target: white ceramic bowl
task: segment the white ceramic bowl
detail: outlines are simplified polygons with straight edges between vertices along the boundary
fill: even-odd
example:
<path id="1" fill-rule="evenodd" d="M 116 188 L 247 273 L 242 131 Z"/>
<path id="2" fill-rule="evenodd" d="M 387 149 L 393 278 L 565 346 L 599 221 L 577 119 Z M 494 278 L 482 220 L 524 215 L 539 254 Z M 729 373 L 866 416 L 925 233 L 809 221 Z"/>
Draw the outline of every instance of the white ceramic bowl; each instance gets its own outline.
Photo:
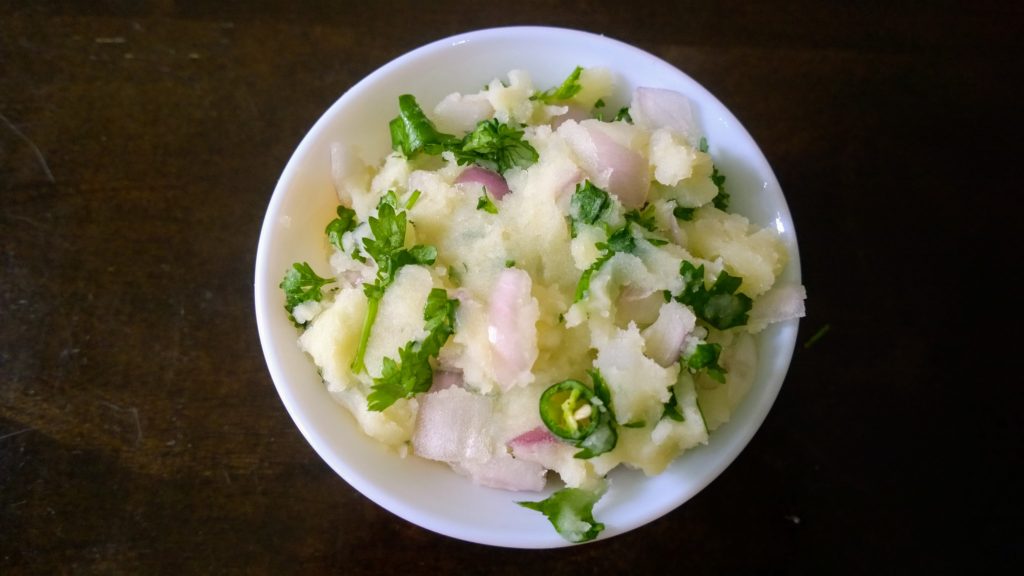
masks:
<path id="1" fill-rule="evenodd" d="M 331 141 L 355 142 L 366 159 L 381 158 L 391 149 L 387 122 L 397 114 L 397 96 L 412 92 L 427 110 L 451 91 L 473 92 L 492 79 L 517 68 L 527 70 L 538 87 L 558 85 L 576 65 L 608 67 L 619 75 L 618 104 L 628 104 L 633 87 L 650 86 L 674 89 L 690 97 L 716 163 L 727 176 L 733 208 L 759 224 L 776 226 L 790 250 L 790 261 L 782 276 L 785 280 L 800 283 L 799 261 L 792 219 L 777 180 L 757 144 L 727 108 L 693 79 L 659 58 L 619 41 L 586 32 L 542 27 L 513 27 L 476 31 L 433 42 L 388 63 L 348 90 L 314 125 L 289 160 L 269 203 L 259 242 L 255 274 L 255 307 L 261 342 L 272 378 L 290 415 L 316 452 L 350 485 L 387 510 L 423 528 L 463 540 L 506 547 L 547 548 L 568 545 L 541 514 L 515 505 L 515 500 L 537 500 L 544 496 L 508 492 L 476 486 L 444 465 L 410 456 L 402 459 L 363 434 L 345 409 L 333 402 L 312 363 L 297 347 L 297 332 L 285 315 L 279 281 L 294 261 L 309 261 L 316 270 L 328 270 L 323 231 L 338 201 L 331 182 L 329 148 Z M 607 526 L 598 541 L 637 528 L 673 510 L 706 486 L 734 460 L 764 420 L 780 389 L 792 355 L 797 332 L 796 320 L 771 326 L 759 336 L 760 360 L 755 384 L 730 421 L 712 434 L 709 444 L 684 454 L 659 476 L 649 478 L 636 471 L 618 469 L 610 475 L 610 489 L 594 508 L 595 517 Z"/>

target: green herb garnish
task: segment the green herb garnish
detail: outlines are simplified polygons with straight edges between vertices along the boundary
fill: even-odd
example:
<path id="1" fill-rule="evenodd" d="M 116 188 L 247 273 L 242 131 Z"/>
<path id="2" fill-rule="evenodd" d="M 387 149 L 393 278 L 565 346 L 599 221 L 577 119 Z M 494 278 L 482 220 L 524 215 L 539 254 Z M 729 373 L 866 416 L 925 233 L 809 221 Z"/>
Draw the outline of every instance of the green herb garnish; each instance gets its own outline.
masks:
<path id="1" fill-rule="evenodd" d="M 481 210 L 490 214 L 498 214 L 498 208 L 487 193 L 486 188 L 484 188 L 483 193 L 478 200 L 476 207 L 477 210 Z"/>
<path id="2" fill-rule="evenodd" d="M 627 221 L 632 222 L 644 228 L 649 231 L 654 232 L 657 230 L 656 226 L 655 205 L 647 202 L 642 209 L 635 209 L 625 213 L 624 216 Z"/>
<path id="3" fill-rule="evenodd" d="M 579 224 L 593 225 L 606 213 L 611 204 L 610 196 L 607 192 L 593 185 L 588 179 L 582 183 L 578 184 L 571 198 L 569 210 L 571 236 L 575 237 L 577 233 L 577 228 Z"/>
<path id="4" fill-rule="evenodd" d="M 680 407 L 679 407 L 677 398 L 673 389 L 668 402 L 664 406 L 662 418 L 668 418 L 677 422 L 685 422 L 685 417 Z"/>
<path id="5" fill-rule="evenodd" d="M 424 310 L 425 329 L 429 333 L 423 340 L 409 342 L 399 350 L 399 361 L 386 357 L 383 360 L 381 376 L 374 379 L 371 391 L 367 398 L 369 411 L 382 411 L 401 398 L 407 398 L 430 389 L 433 377 L 433 370 L 429 359 L 436 357 L 454 330 L 455 312 L 458 306 L 458 300 L 448 299 L 445 290 L 435 287 L 429 294 Z"/>
<path id="6" fill-rule="evenodd" d="M 468 133 L 463 140 L 450 148 L 454 153 L 459 164 L 474 163 L 494 171 L 503 173 L 514 166 L 526 168 L 539 160 L 539 155 L 529 142 L 523 140 L 524 132 L 492 118 L 479 123 L 473 132 Z"/>
<path id="7" fill-rule="evenodd" d="M 461 165 L 473 163 L 501 173 L 514 166 L 527 167 L 537 161 L 540 155 L 523 137 L 525 133 L 495 119 L 481 121 L 474 130 L 461 139 L 453 135 L 440 132 L 419 106 L 414 96 L 407 94 L 399 97 L 399 115 L 389 123 L 393 149 L 400 152 L 408 158 L 412 158 L 421 152 L 432 155 L 439 155 L 445 151 L 451 151 Z"/>
<path id="8" fill-rule="evenodd" d="M 725 190 L 724 185 L 726 178 L 723 174 L 719 172 L 717 167 L 713 167 L 712 173 L 710 177 L 712 181 L 718 189 L 718 193 L 712 200 L 714 206 L 720 210 L 724 211 L 728 210 L 730 200 L 730 196 Z"/>
<path id="9" fill-rule="evenodd" d="M 404 248 L 407 223 L 405 210 L 396 212 L 394 205 L 394 194 L 384 196 L 378 206 L 376 217 L 371 216 L 368 221 L 372 236 L 363 240 L 365 252 L 377 263 L 376 282 L 364 284 L 363 289 L 368 299 L 368 308 L 355 358 L 352 364 L 353 373 L 365 372 L 364 357 L 372 327 L 376 317 L 380 302 L 387 287 L 391 285 L 401 267 L 411 264 L 433 264 L 436 258 L 436 248 L 425 245 L 417 245 L 409 249 Z"/>
<path id="10" fill-rule="evenodd" d="M 630 229 L 629 221 L 624 226 L 612 232 L 607 241 L 602 243 L 597 243 L 596 247 L 602 251 L 601 255 L 584 271 L 577 285 L 574 297 L 574 302 L 579 302 L 588 296 L 591 277 L 616 253 L 621 252 L 632 253 L 637 245 Z"/>
<path id="11" fill-rule="evenodd" d="M 291 268 L 287 270 L 279 287 L 284 290 L 286 301 L 285 308 L 293 322 L 297 324 L 292 314 L 295 307 L 305 302 L 312 301 L 321 301 L 323 295 L 322 288 L 326 285 L 335 281 L 334 279 L 323 278 L 318 276 L 307 262 L 293 263 Z"/>
<path id="12" fill-rule="evenodd" d="M 710 288 L 705 287 L 704 276 L 704 266 L 695 267 L 689 262 L 684 260 L 681 265 L 680 272 L 684 279 L 684 289 L 677 297 L 678 301 L 691 307 L 697 316 L 715 328 L 723 330 L 746 324 L 752 304 L 752 299 L 745 294 L 736 292 L 742 282 L 741 278 L 732 276 L 723 270 Z"/>
<path id="13" fill-rule="evenodd" d="M 571 542 L 579 543 L 595 539 L 604 528 L 603 524 L 595 521 L 592 510 L 597 501 L 602 497 L 602 491 L 590 491 L 578 488 L 564 488 L 555 492 L 546 499 L 539 501 L 523 501 L 517 502 L 520 506 L 540 512 L 544 514 L 562 537 Z"/>
<path id="14" fill-rule="evenodd" d="M 718 343 L 702 343 L 697 346 L 692 354 L 686 360 L 686 366 L 691 372 L 695 373 L 701 370 L 705 370 L 708 376 L 720 383 L 724 383 L 727 371 L 720 366 L 718 362 L 722 348 Z"/>
<path id="15" fill-rule="evenodd" d="M 563 82 L 560 86 L 549 89 L 541 93 L 534 94 L 530 98 L 531 100 L 540 101 L 546 104 L 552 104 L 570 99 L 578 93 L 583 88 L 579 81 L 579 77 L 584 68 L 577 66 L 567 78 Z"/>
<path id="16" fill-rule="evenodd" d="M 673 210 L 673 214 L 675 218 L 685 221 L 691 221 L 694 217 L 696 208 L 683 207 L 676 205 Z"/>
<path id="17" fill-rule="evenodd" d="M 355 211 L 343 205 L 339 205 L 336 210 L 337 217 L 328 224 L 325 230 L 330 244 L 334 246 L 339 250 L 344 252 L 342 238 L 345 233 L 355 230 L 358 225 Z M 364 262 L 365 258 L 359 251 L 357 246 L 353 246 L 352 257 L 360 262 Z"/>

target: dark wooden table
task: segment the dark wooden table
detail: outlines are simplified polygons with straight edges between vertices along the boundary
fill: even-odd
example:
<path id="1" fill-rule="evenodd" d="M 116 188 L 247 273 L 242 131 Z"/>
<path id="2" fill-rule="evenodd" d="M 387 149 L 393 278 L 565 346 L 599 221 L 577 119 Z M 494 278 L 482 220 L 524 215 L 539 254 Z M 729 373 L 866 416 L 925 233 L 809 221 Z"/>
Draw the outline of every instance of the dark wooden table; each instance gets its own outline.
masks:
<path id="1" fill-rule="evenodd" d="M 650 572 L 663 565 L 680 574 L 893 572 L 909 567 L 936 572 L 996 572 L 1019 563 L 1024 549 L 1021 498 L 1021 379 L 1015 362 L 1019 303 L 1011 273 L 1020 271 L 1021 92 L 1024 16 L 1020 3 L 960 3 L 554 2 L 521 6 L 479 2 L 108 2 L 0 2 L 0 574 L 121 573 L 565 574 Z M 345 90 L 384 62 L 426 42 L 469 29 L 524 23 L 577 27 L 625 40 L 665 58 L 709 88 L 746 124 L 774 167 L 795 216 L 809 301 L 793 366 L 772 413 L 749 447 L 721 477 L 694 499 L 651 525 L 595 545 L 551 551 L 514 551 L 459 542 L 418 528 L 377 507 L 334 474 L 309 447 L 284 410 L 268 375 L 257 337 L 252 298 L 254 255 L 265 206 L 290 153 L 316 118 Z"/>

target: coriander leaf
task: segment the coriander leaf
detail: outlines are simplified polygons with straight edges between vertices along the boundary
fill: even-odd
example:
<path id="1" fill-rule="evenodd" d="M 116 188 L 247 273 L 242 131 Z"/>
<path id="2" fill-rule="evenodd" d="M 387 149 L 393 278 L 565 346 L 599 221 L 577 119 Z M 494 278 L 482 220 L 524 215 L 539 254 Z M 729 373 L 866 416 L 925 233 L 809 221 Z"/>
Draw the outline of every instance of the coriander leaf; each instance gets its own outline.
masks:
<path id="1" fill-rule="evenodd" d="M 399 206 L 397 195 L 394 190 L 389 190 L 379 199 L 377 208 L 379 209 L 381 205 L 385 204 L 389 205 L 397 210 Z"/>
<path id="2" fill-rule="evenodd" d="M 432 384 L 433 370 L 429 360 L 436 356 L 454 330 L 455 312 L 458 306 L 458 300 L 448 299 L 445 290 L 435 287 L 429 294 L 424 310 L 425 329 L 428 333 L 424 340 L 407 342 L 399 351 L 398 361 L 388 357 L 383 358 L 381 376 L 374 379 L 370 394 L 367 397 L 368 409 L 372 411 L 382 411 L 401 398 L 407 398 L 419 393 L 426 392 Z"/>
<path id="3" fill-rule="evenodd" d="M 375 378 L 371 391 L 367 397 L 369 411 L 383 411 L 397 400 L 428 389 L 432 379 L 432 371 L 428 362 L 424 362 L 415 341 L 411 341 L 399 350 L 399 358 L 398 362 L 389 357 L 383 358 L 381 377 Z"/>
<path id="4" fill-rule="evenodd" d="M 603 491 L 590 491 L 577 488 L 562 488 L 544 500 L 538 501 L 523 501 L 517 502 L 520 506 L 540 512 L 544 514 L 562 537 L 571 542 L 578 543 L 593 540 L 604 529 L 604 525 L 595 521 L 592 511 L 595 504 L 602 496 Z"/>
<path id="5" fill-rule="evenodd" d="M 578 65 L 573 71 L 563 82 L 560 86 L 549 89 L 541 93 L 535 94 L 530 97 L 531 100 L 540 101 L 546 104 L 552 104 L 570 99 L 578 93 L 582 89 L 582 85 L 578 81 L 583 68 Z"/>
<path id="6" fill-rule="evenodd" d="M 582 224 L 594 225 L 607 211 L 611 204 L 610 196 L 607 192 L 593 185 L 588 179 L 582 183 L 578 184 L 571 198 L 569 210 L 571 235 L 575 238 L 577 231 L 577 225 Z"/>
<path id="7" fill-rule="evenodd" d="M 718 167 L 713 167 L 713 171 L 710 177 L 712 181 L 718 189 L 718 193 L 712 200 L 714 206 L 719 209 L 725 211 L 728 209 L 730 201 L 730 195 L 725 191 L 724 184 L 726 177 L 718 171 Z"/>
<path id="8" fill-rule="evenodd" d="M 619 110 L 614 118 L 614 121 L 624 121 L 630 124 L 633 124 L 633 120 L 630 115 L 628 107 L 624 107 Z"/>
<path id="9" fill-rule="evenodd" d="M 574 302 L 579 302 L 588 296 L 590 281 L 593 275 L 617 252 L 634 252 L 636 245 L 635 240 L 630 229 L 630 225 L 628 221 L 624 226 L 613 231 L 606 242 L 596 244 L 597 249 L 602 250 L 602 254 L 584 271 L 578 283 L 574 296 Z"/>
<path id="10" fill-rule="evenodd" d="M 722 347 L 716 343 L 701 343 L 696 348 L 692 354 L 686 359 L 686 365 L 691 371 L 695 373 L 701 370 L 706 370 L 707 374 L 713 379 L 721 383 L 725 383 L 725 376 L 727 371 L 722 367 L 718 363 Z"/>
<path id="11" fill-rule="evenodd" d="M 723 270 L 710 288 L 704 286 L 704 266 L 695 267 L 690 262 L 683 260 L 679 271 L 684 280 L 684 289 L 677 297 L 678 301 L 691 307 L 697 316 L 715 328 L 723 330 L 746 324 L 752 304 L 751 298 L 745 294 L 736 292 L 742 282 L 741 278 L 732 276 Z"/>
<path id="12" fill-rule="evenodd" d="M 383 260 L 389 260 L 394 253 L 404 247 L 407 224 L 406 214 L 404 211 L 396 212 L 394 206 L 383 201 L 378 207 L 377 215 L 369 217 L 368 222 L 372 236 L 363 240 L 365 250 L 377 263 L 380 268 Z"/>
<path id="13" fill-rule="evenodd" d="M 748 319 L 748 314 L 752 306 L 752 300 L 743 293 L 737 294 L 712 294 L 704 305 L 702 313 L 703 318 L 714 327 L 725 330 L 732 327 L 745 325 Z"/>
<path id="14" fill-rule="evenodd" d="M 515 166 L 527 167 L 539 160 L 539 155 L 529 142 L 523 139 L 524 131 L 515 129 L 494 118 L 479 123 L 473 132 L 468 133 L 457 146 L 448 146 L 454 153 L 459 164 L 475 163 L 492 170 L 502 173 Z"/>
<path id="15" fill-rule="evenodd" d="M 589 292 L 589 286 L 592 275 L 598 271 L 602 265 L 612 257 L 613 253 L 604 253 L 593 262 L 582 274 L 575 291 L 574 298 L 574 302 L 579 302 L 588 296 Z"/>
<path id="16" fill-rule="evenodd" d="M 296 306 L 308 301 L 322 301 L 322 288 L 326 285 L 335 281 L 333 279 L 323 278 L 318 276 L 307 262 L 293 263 L 291 268 L 287 270 L 279 287 L 284 290 L 286 301 L 285 307 L 290 316 Z"/>
<path id="17" fill-rule="evenodd" d="M 693 220 L 696 208 L 689 208 L 680 206 L 676 206 L 673 210 L 673 214 L 675 218 L 686 221 L 689 221 Z"/>
<path id="18" fill-rule="evenodd" d="M 486 189 L 485 187 L 483 193 L 478 200 L 476 207 L 477 210 L 481 210 L 490 214 L 498 214 L 498 209 L 487 193 Z"/>
<path id="19" fill-rule="evenodd" d="M 421 349 L 431 356 L 436 356 L 454 330 L 455 315 L 460 301 L 453 299 L 448 299 L 446 291 L 440 288 L 433 288 L 429 294 L 424 309 L 425 330 L 429 333 L 421 343 Z"/>
<path id="20" fill-rule="evenodd" d="M 342 237 L 344 233 L 354 230 L 358 224 L 355 211 L 343 205 L 339 205 L 336 210 L 337 217 L 328 224 L 325 230 L 328 237 L 329 242 L 339 250 L 344 250 L 342 246 Z"/>
<path id="21" fill-rule="evenodd" d="M 416 188 L 410 196 L 406 203 L 405 209 L 410 211 L 422 194 L 420 190 Z"/>
<path id="22" fill-rule="evenodd" d="M 425 114 L 418 104 L 414 96 L 407 94 L 399 96 L 399 116 L 391 120 L 389 124 L 393 150 L 402 152 L 407 158 L 411 158 L 420 152 L 435 155 L 439 154 L 458 138 L 454 136 L 440 132 Z"/>
<path id="23" fill-rule="evenodd" d="M 655 205 L 648 203 L 641 209 L 634 209 L 626 213 L 624 216 L 627 221 L 632 222 L 652 232 L 657 232 L 655 210 Z"/>
<path id="24" fill-rule="evenodd" d="M 685 421 L 685 417 L 679 407 L 676 395 L 673 391 L 668 402 L 664 406 L 662 418 L 668 418 L 679 423 Z"/>
<path id="25" fill-rule="evenodd" d="M 448 277 L 453 284 L 457 286 L 461 286 L 462 282 L 462 277 L 460 272 L 453 266 L 449 265 L 446 270 Z"/>
<path id="26" fill-rule="evenodd" d="M 713 170 L 710 178 L 719 191 L 712 201 L 714 206 L 719 209 L 725 211 L 729 208 L 730 195 L 724 189 L 725 176 L 719 172 L 717 167 L 713 166 Z M 699 152 L 708 153 L 709 147 L 706 137 L 701 137 L 698 146 Z"/>
<path id="27" fill-rule="evenodd" d="M 636 247 L 635 239 L 631 231 L 628 222 L 626 225 L 613 231 L 606 243 L 599 243 L 597 246 L 612 252 L 633 252 Z"/>
<path id="28" fill-rule="evenodd" d="M 376 282 L 363 284 L 364 293 L 368 300 L 368 307 L 355 357 L 352 364 L 352 370 L 356 373 L 364 372 L 366 368 L 364 362 L 366 348 L 383 294 L 393 282 L 398 272 L 403 266 L 415 264 L 428 265 L 435 263 L 437 252 L 433 246 L 417 245 L 409 249 L 404 248 L 407 226 L 406 211 L 397 211 L 394 205 L 397 201 L 393 193 L 388 192 L 378 205 L 376 216 L 372 216 L 367 220 L 373 237 L 363 239 L 364 251 L 373 258 L 377 266 Z"/>

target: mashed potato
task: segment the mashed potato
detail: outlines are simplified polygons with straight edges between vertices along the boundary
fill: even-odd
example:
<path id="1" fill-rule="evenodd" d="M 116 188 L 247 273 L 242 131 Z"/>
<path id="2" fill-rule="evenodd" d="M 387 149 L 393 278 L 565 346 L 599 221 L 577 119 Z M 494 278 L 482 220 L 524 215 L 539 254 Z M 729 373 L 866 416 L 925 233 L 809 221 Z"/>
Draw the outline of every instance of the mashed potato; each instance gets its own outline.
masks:
<path id="1" fill-rule="evenodd" d="M 365 433 L 398 451 L 444 462 L 480 484 L 514 490 L 540 490 L 552 471 L 569 487 L 589 487 L 619 464 L 656 475 L 685 450 L 708 441 L 708 433 L 726 421 L 754 380 L 757 354 L 750 332 L 780 318 L 758 309 L 756 325 L 747 321 L 756 298 L 772 292 L 788 255 L 775 230 L 752 225 L 744 216 L 729 212 L 724 184 L 683 96 L 662 90 L 640 89 L 619 115 L 603 104 L 612 93 L 615 77 L 604 69 L 586 69 L 573 80 L 578 89 L 537 91 L 528 73 L 514 70 L 476 94 L 450 94 L 421 119 L 404 106 L 392 129 L 421 130 L 408 138 L 411 147 L 426 133 L 428 145 L 421 149 L 402 147 L 367 167 L 350 148 L 332 147 L 339 202 L 354 214 L 331 245 L 332 281 L 324 292 L 290 310 L 303 331 L 298 344 L 313 359 L 333 397 L 350 410 Z M 552 413 L 570 428 L 596 426 L 587 438 L 569 438 L 539 410 L 546 390 L 567 379 L 583 384 L 595 400 L 560 405 Z M 404 212 L 405 230 L 397 249 L 417 257 L 395 257 L 397 271 L 390 276 L 366 244 L 376 237 L 372 223 Z M 445 333 L 429 315 L 434 293 L 450 301 L 454 329 Z M 375 409 L 368 398 L 392 378 L 407 390 Z M 375 304 L 368 305 L 375 277 L 385 288 Z M 471 143 L 475 129 L 484 143 Z M 352 369 L 359 356 L 366 368 Z"/>

